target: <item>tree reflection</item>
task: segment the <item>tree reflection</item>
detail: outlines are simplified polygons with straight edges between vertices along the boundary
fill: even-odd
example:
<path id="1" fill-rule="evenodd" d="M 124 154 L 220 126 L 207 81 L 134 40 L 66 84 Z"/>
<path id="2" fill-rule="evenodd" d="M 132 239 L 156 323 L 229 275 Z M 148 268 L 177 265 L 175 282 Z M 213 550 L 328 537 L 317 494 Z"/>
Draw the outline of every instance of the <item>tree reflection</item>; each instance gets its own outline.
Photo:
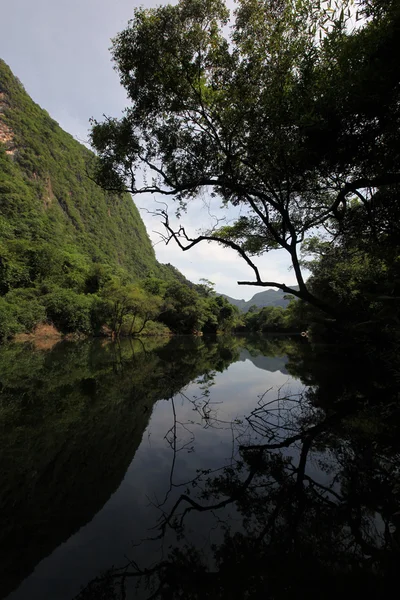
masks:
<path id="1" fill-rule="evenodd" d="M 398 391 L 396 385 L 397 371 L 390 361 L 388 370 L 377 378 L 356 366 L 351 379 L 347 355 L 332 362 L 330 355 L 319 355 L 319 370 L 307 370 L 313 361 L 298 345 L 289 347 L 289 368 L 295 369 L 310 386 L 301 394 L 286 394 L 280 389 L 272 400 L 271 393 L 263 395 L 246 418 L 228 423 L 220 418 L 208 386 L 202 398 L 189 398 L 205 427 L 231 427 L 233 443 L 232 461 L 213 471 L 199 471 L 191 482 L 176 484 L 174 478 L 175 456 L 185 447 L 184 442 L 179 446 L 179 427 L 187 428 L 193 441 L 194 432 L 188 423 L 180 423 L 172 404 L 172 426 L 167 435 L 173 455 L 169 489 L 159 506 L 160 518 L 152 537 L 154 545 L 177 536 L 159 561 L 146 568 L 131 559 L 122 569 L 113 569 L 88 585 L 78 596 L 80 600 L 89 598 L 206 599 L 237 599 L 336 598 L 341 595 L 369 598 L 385 598 L 393 594 L 400 551 L 400 472 Z M 197 520 L 208 515 L 219 532 L 217 541 L 204 548 L 190 540 L 194 514 Z"/>
<path id="2" fill-rule="evenodd" d="M 211 379 L 216 369 L 224 370 L 235 357 L 235 349 L 220 339 L 176 338 L 126 342 L 113 344 L 102 341 L 63 342 L 45 351 L 33 349 L 27 345 L 11 344 L 0 348 L 0 472 L 0 545 L 4 550 L 0 567 L 0 597 L 4 597 L 24 579 L 42 559 L 93 518 L 120 485 L 140 443 L 157 400 L 171 398 L 196 377 Z"/>

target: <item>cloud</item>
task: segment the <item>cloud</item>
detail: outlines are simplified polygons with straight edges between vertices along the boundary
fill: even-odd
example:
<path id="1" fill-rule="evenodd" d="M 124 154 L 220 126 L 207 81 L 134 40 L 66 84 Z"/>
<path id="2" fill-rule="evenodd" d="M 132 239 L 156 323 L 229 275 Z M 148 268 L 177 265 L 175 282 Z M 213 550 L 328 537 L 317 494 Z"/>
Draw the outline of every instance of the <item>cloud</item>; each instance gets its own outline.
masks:
<path id="1" fill-rule="evenodd" d="M 63 128 L 80 140 L 86 140 L 90 116 L 101 119 L 103 115 L 119 116 L 126 103 L 125 91 L 120 86 L 117 75 L 113 69 L 109 54 L 110 39 L 123 29 L 133 14 L 133 7 L 143 5 L 149 7 L 159 4 L 158 0 L 147 1 L 137 0 L 71 0 L 67 3 L 53 0 L 14 0 L 3 5 L 1 10 L 2 32 L 0 39 L 0 54 L 20 79 L 33 99 L 44 108 Z M 188 252 L 182 252 L 174 243 L 167 246 L 159 244 L 155 247 L 157 256 L 161 262 L 170 262 L 179 269 L 190 279 L 196 282 L 203 277 L 215 281 L 217 290 L 232 296 L 248 299 L 260 289 L 251 287 L 239 287 L 235 281 L 252 279 L 252 272 L 234 251 L 212 244 L 202 244 Z M 218 200 L 213 200 L 208 208 L 206 195 L 203 200 L 192 201 L 188 215 L 183 215 L 182 220 L 191 235 L 201 228 L 211 227 L 216 224 L 211 215 L 222 216 Z M 294 283 L 293 273 L 288 273 L 289 262 L 282 252 L 274 252 L 256 260 L 263 278 Z M 156 242 L 158 238 L 152 231 L 160 228 L 160 224 L 142 210 L 142 214 L 152 240 Z M 137 206 L 156 207 L 152 198 L 137 198 Z M 228 214 L 229 219 L 237 218 L 239 211 L 234 208 Z"/>
<path id="2" fill-rule="evenodd" d="M 237 285 L 237 280 L 254 280 L 254 273 L 241 257 L 232 249 L 223 247 L 216 243 L 203 242 L 187 251 L 182 251 L 173 240 L 166 246 L 160 239 L 158 235 L 151 232 L 155 229 L 162 231 L 162 223 L 156 225 L 156 221 L 146 213 L 142 214 L 152 240 L 155 245 L 156 254 L 159 261 L 165 263 L 170 263 L 177 267 L 187 278 L 196 283 L 202 278 L 207 278 L 216 284 L 216 291 L 238 298 L 249 299 L 261 289 L 253 286 L 241 286 Z M 281 282 L 291 285 L 296 283 L 294 273 L 289 271 L 290 262 L 286 252 L 279 249 L 261 257 L 255 257 L 254 261 L 257 265 L 263 280 Z M 188 214 L 188 232 L 194 220 Z M 186 218 L 182 217 L 182 223 L 186 223 Z"/>
<path id="3" fill-rule="evenodd" d="M 147 195 L 142 197 L 136 197 L 135 202 L 141 212 L 144 221 L 150 236 L 154 244 L 157 257 L 160 262 L 169 262 L 178 268 L 187 278 L 196 283 L 202 278 L 208 279 L 215 283 L 217 291 L 238 298 L 249 299 L 263 288 L 252 286 L 240 286 L 236 283 L 241 280 L 254 281 L 254 272 L 234 250 L 212 242 L 202 242 L 188 251 L 182 251 L 173 240 L 166 246 L 162 241 L 158 232 L 164 233 L 164 228 L 160 219 L 147 211 L 157 211 L 160 206 L 159 202 L 164 202 L 164 198 Z M 220 203 L 219 199 L 210 200 L 210 206 L 206 205 L 208 200 L 204 197 L 190 202 L 187 213 L 177 219 L 174 214 L 175 207 L 172 200 L 168 198 L 170 221 L 175 230 L 179 225 L 183 225 L 189 236 L 195 237 L 201 229 L 207 229 L 216 224 L 216 220 L 210 214 L 220 219 L 227 211 L 219 208 Z M 295 285 L 296 281 L 293 271 L 289 271 L 290 261 L 288 254 L 283 250 L 276 250 L 260 257 L 254 257 L 253 260 L 258 267 L 263 280 Z M 229 220 L 237 218 L 240 210 L 234 208 L 227 213 Z"/>

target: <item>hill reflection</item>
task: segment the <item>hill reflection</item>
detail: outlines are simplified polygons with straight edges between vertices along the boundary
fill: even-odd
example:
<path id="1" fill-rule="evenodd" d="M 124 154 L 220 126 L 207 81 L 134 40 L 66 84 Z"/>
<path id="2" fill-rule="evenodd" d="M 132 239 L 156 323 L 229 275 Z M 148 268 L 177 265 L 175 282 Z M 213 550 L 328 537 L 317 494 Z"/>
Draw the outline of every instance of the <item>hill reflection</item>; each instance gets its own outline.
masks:
<path id="1" fill-rule="evenodd" d="M 237 357 L 237 351 L 222 340 L 202 340 L 190 338 L 177 338 L 170 341 L 127 342 L 118 345 L 95 342 L 63 342 L 46 351 L 36 350 L 28 345 L 10 345 L 0 349 L 0 426 L 1 438 L 0 467 L 2 475 L 0 486 L 0 546 L 6 550 L 0 568 L 0 596 L 4 597 L 29 574 L 39 561 L 86 523 L 92 519 L 119 486 L 140 442 L 151 415 L 154 403 L 163 398 L 170 398 L 193 379 L 215 369 L 222 370 Z"/>

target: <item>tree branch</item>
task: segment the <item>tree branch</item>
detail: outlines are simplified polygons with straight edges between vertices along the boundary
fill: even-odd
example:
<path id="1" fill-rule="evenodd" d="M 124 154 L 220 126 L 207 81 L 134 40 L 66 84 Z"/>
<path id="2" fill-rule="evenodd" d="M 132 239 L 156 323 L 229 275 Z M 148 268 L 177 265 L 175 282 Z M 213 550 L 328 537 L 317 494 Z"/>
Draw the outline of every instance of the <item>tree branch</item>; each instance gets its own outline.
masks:
<path id="1" fill-rule="evenodd" d="M 273 281 L 238 281 L 237 284 L 240 285 L 248 285 L 262 287 L 275 287 L 282 290 L 286 293 L 291 294 L 301 299 L 303 298 L 303 294 L 299 291 L 289 287 L 287 285 Z"/>
<path id="2" fill-rule="evenodd" d="M 220 238 L 214 235 L 201 235 L 196 238 L 190 238 L 183 227 L 181 226 L 177 232 L 173 230 L 169 223 L 168 213 L 164 210 L 160 210 L 155 213 L 163 217 L 164 221 L 163 223 L 170 235 L 167 243 L 173 238 L 182 250 L 185 251 L 189 250 L 202 241 L 216 242 L 231 248 L 239 253 L 239 254 L 254 271 L 256 278 L 255 286 L 257 283 L 262 284 L 258 268 L 251 260 L 242 248 L 233 241 Z M 181 240 L 182 236 L 189 244 L 184 245 Z"/>
<path id="3" fill-rule="evenodd" d="M 330 210 L 337 218 L 339 217 L 337 210 L 340 204 L 345 204 L 346 197 L 350 192 L 356 193 L 359 189 L 368 188 L 378 188 L 382 186 L 386 186 L 400 183 L 400 174 L 396 173 L 392 174 L 391 173 L 373 178 L 366 178 L 366 177 L 357 179 L 351 182 L 346 183 L 340 191 L 335 201 L 332 205 Z"/>

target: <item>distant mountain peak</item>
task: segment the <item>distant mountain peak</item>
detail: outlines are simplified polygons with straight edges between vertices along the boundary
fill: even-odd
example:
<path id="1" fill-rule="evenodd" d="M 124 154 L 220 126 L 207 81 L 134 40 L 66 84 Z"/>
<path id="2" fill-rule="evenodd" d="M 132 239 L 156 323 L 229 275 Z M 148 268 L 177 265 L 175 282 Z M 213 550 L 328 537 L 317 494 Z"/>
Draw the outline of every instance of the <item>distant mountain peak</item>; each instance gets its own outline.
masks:
<path id="1" fill-rule="evenodd" d="M 257 306 L 257 308 L 262 308 L 266 306 L 280 306 L 285 308 L 290 301 L 284 298 L 289 294 L 278 289 L 268 288 L 268 289 L 255 293 L 251 299 L 247 301 L 243 299 L 236 299 L 224 294 L 219 294 L 224 297 L 232 304 L 238 307 L 240 311 L 247 312 L 251 306 Z M 291 286 L 297 291 L 298 286 Z"/>

